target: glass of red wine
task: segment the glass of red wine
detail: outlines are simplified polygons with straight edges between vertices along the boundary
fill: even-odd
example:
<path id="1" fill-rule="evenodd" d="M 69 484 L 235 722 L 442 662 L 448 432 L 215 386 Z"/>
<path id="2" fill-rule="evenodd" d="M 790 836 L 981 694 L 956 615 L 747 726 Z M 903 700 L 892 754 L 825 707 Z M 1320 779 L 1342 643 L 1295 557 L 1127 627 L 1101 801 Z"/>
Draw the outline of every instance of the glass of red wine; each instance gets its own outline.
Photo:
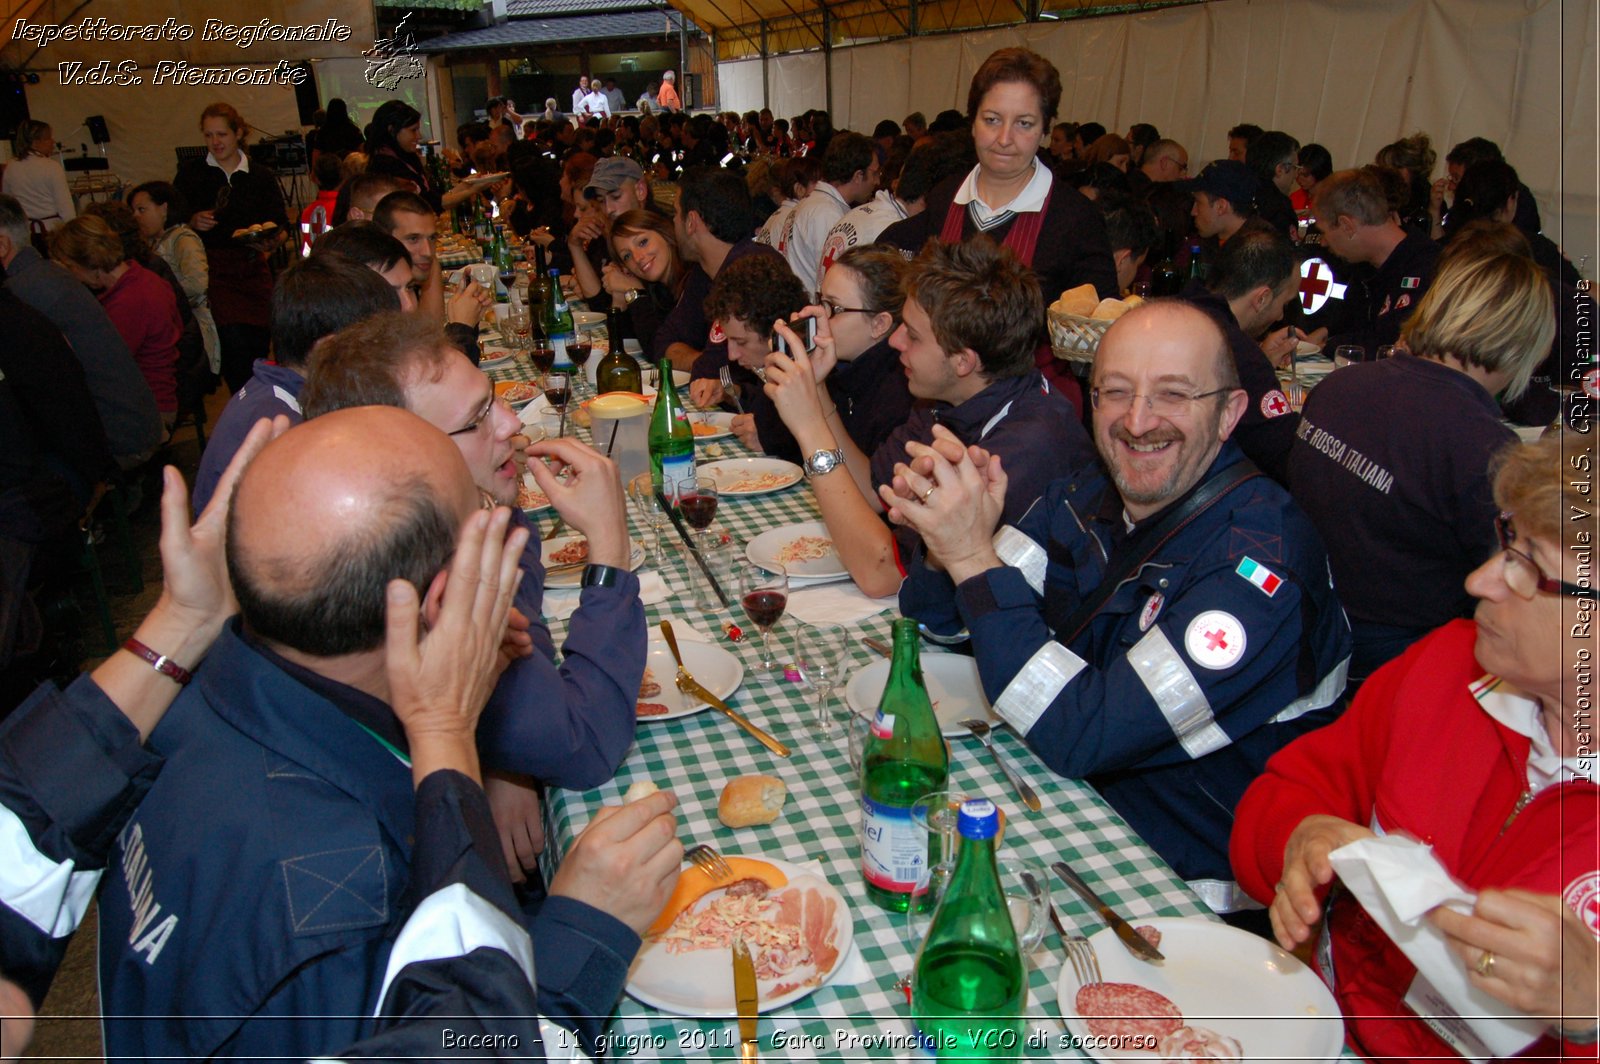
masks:
<path id="1" fill-rule="evenodd" d="M 778 671 L 783 665 L 772 656 L 771 628 L 777 624 L 786 609 L 789 589 L 787 571 L 780 565 L 773 571 L 754 565 L 745 565 L 738 570 L 738 581 L 742 605 L 747 616 L 761 630 L 763 642 L 761 668 L 768 672 Z"/>
<path id="2" fill-rule="evenodd" d="M 549 373 L 554 366 L 555 351 L 546 338 L 536 337 L 530 350 L 530 358 L 536 373 L 543 375 Z"/>
<path id="3" fill-rule="evenodd" d="M 673 488 L 674 501 L 688 524 L 695 530 L 705 530 L 714 522 L 719 500 L 719 492 L 715 478 L 699 476 L 680 480 Z"/>
<path id="4" fill-rule="evenodd" d="M 575 384 L 584 377 L 584 368 L 591 356 L 593 348 L 593 342 L 587 333 L 579 332 L 574 340 L 567 345 L 567 353 L 574 366 L 573 378 Z"/>
<path id="5" fill-rule="evenodd" d="M 563 410 L 567 404 L 570 392 L 570 380 L 566 374 L 547 373 L 541 378 L 539 383 L 545 398 L 551 409 L 558 411 Z"/>

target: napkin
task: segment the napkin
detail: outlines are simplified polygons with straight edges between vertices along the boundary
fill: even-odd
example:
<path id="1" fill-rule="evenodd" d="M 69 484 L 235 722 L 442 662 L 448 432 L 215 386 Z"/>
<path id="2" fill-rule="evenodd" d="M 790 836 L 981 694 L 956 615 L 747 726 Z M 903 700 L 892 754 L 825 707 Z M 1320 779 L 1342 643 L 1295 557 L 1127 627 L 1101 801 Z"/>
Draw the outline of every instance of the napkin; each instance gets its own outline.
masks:
<path id="1" fill-rule="evenodd" d="M 569 618 L 579 607 L 582 588 L 546 588 L 543 600 L 543 614 L 547 620 L 560 620 Z M 666 601 L 670 594 L 662 577 L 652 570 L 639 573 L 640 599 L 643 604 L 650 605 Z M 681 623 L 674 619 L 675 627 Z M 702 635 L 699 641 L 706 641 Z"/>
<path id="2" fill-rule="evenodd" d="M 848 626 L 855 625 L 879 613 L 897 606 L 897 596 L 892 595 L 881 598 L 869 598 L 851 581 L 791 590 L 786 608 L 789 615 L 808 625 L 837 624 Z"/>
<path id="3" fill-rule="evenodd" d="M 1513 1056 L 1543 1034 L 1544 1021 L 1525 1017 L 1507 1018 L 1510 1007 L 1471 985 L 1463 962 L 1449 947 L 1443 934 L 1424 918 L 1427 912 L 1442 904 L 1462 913 L 1470 912 L 1477 896 L 1457 883 L 1426 845 L 1404 837 L 1393 835 L 1359 840 L 1332 852 L 1328 857 L 1341 881 L 1417 969 L 1417 976 L 1405 999 L 1438 1035 L 1469 1059 L 1480 1061 Z"/>
<path id="4" fill-rule="evenodd" d="M 673 627 L 675 638 L 681 641 L 690 641 L 709 644 L 715 642 L 712 638 L 683 617 L 674 615 L 663 615 L 660 620 L 670 621 Z M 656 638 L 659 634 L 659 622 L 649 625 L 648 635 L 652 638 Z"/>

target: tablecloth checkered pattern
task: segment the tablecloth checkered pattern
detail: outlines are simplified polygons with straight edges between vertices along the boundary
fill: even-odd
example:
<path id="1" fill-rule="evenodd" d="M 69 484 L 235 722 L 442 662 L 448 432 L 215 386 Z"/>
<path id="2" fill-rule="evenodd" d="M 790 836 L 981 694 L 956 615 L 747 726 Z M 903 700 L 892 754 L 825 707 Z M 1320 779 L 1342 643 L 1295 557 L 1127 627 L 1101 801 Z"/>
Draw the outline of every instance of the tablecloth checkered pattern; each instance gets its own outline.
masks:
<path id="1" fill-rule="evenodd" d="M 859 791 L 849 763 L 843 734 L 820 741 L 803 724 L 815 707 L 815 691 L 760 671 L 760 636 L 741 612 L 700 615 L 687 608 L 687 583 L 680 550 L 662 573 L 673 594 L 666 603 L 645 608 L 653 637 L 662 617 L 681 616 L 743 661 L 746 679 L 727 702 L 791 749 L 791 759 L 778 758 L 715 710 L 667 722 L 640 722 L 635 746 L 612 781 L 590 792 L 551 791 L 547 808 L 555 847 L 567 846 L 603 804 L 616 804 L 634 781 L 649 780 L 676 793 L 683 844 L 709 843 L 723 853 L 772 858 L 798 864 L 816 860 L 853 910 L 855 941 L 872 976 L 858 985 L 826 985 L 805 999 L 760 1018 L 761 1050 L 772 1059 L 876 1059 L 914 1056 L 901 1047 L 871 1045 L 866 1039 L 909 1035 L 909 1004 L 895 982 L 910 971 L 914 958 L 905 935 L 906 916 L 880 910 L 866 895 L 858 855 Z M 1015 734 L 1002 728 L 994 739 L 1044 801 L 1042 813 L 1023 808 L 985 750 L 974 740 L 953 739 L 949 785 L 996 801 L 1008 818 L 1000 853 L 1033 861 L 1047 870 L 1049 861 L 1064 860 L 1090 882 L 1108 904 L 1134 923 L 1151 916 L 1207 917 L 1210 911 L 1087 784 L 1058 777 L 1035 758 Z M 614 1056 L 625 1059 L 733 1058 L 738 1052 L 737 1021 L 670 1017 L 625 996 L 611 1029 Z M 1029 964 L 1028 1027 L 1046 1042 L 1024 1051 L 1028 1059 L 1081 1059 L 1085 1054 L 1062 1046 L 1055 985 L 1066 961 L 1052 929 Z M 772 495 L 721 499 L 716 522 L 742 545 L 765 530 L 821 517 L 804 481 Z M 789 801 L 773 825 L 735 830 L 722 826 L 715 813 L 723 784 L 746 772 L 772 774 L 787 783 Z M 1056 878 L 1050 875 L 1052 901 L 1068 928 L 1089 936 L 1104 927 L 1096 914 Z M 859 641 L 865 635 L 891 640 L 892 609 L 852 628 L 848 672 L 870 664 L 878 656 Z M 785 619 L 773 630 L 778 658 L 793 651 L 794 619 Z M 519 363 L 487 371 L 496 380 L 524 379 L 528 371 Z M 730 619 L 750 633 L 740 645 L 724 638 L 721 626 Z M 727 458 L 750 454 L 735 438 L 719 441 Z M 551 622 L 558 646 L 566 623 Z"/>

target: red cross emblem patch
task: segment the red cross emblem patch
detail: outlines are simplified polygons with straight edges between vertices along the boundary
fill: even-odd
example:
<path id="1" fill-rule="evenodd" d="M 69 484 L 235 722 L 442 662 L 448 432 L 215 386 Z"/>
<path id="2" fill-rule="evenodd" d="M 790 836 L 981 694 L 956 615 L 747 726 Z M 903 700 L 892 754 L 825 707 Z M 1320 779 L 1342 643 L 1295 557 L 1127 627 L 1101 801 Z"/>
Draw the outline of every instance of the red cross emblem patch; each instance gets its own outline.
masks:
<path id="1" fill-rule="evenodd" d="M 1247 644 L 1246 633 L 1241 623 L 1228 612 L 1212 610 L 1201 613 L 1190 622 L 1185 633 L 1185 649 L 1189 657 L 1197 664 L 1207 669 L 1220 670 L 1230 667 L 1242 657 Z"/>
<path id="2" fill-rule="evenodd" d="M 1600 939 L 1600 870 L 1576 877 L 1566 888 L 1563 893 L 1563 901 L 1584 923 L 1596 937 Z"/>
<path id="3" fill-rule="evenodd" d="M 1266 418 L 1273 418 L 1292 412 L 1289 402 L 1281 390 L 1274 389 L 1264 394 L 1260 402 L 1261 411 Z"/>
<path id="4" fill-rule="evenodd" d="M 1301 280 L 1299 292 L 1303 308 L 1307 314 L 1315 314 L 1329 298 L 1343 300 L 1348 286 L 1336 282 L 1330 268 L 1320 258 L 1309 258 L 1301 264 Z"/>
<path id="5" fill-rule="evenodd" d="M 708 339 L 708 343 L 718 343 L 726 341 L 726 336 L 719 321 L 713 321 L 709 332 Z"/>

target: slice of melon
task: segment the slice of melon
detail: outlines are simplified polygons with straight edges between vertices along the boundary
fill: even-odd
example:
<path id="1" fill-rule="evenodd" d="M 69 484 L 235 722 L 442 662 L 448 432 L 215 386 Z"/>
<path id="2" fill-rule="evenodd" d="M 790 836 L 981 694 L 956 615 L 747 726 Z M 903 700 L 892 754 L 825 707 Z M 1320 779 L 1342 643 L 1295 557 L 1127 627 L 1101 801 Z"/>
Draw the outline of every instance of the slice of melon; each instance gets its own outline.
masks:
<path id="1" fill-rule="evenodd" d="M 724 888 L 737 881 L 750 878 L 759 879 L 774 890 L 784 887 L 788 882 L 786 874 L 770 863 L 756 859 L 729 856 L 725 858 L 733 873 L 731 878 L 715 880 L 696 865 L 684 870 L 661 913 L 646 932 L 646 937 L 655 937 L 670 927 L 680 914 L 712 890 Z"/>

